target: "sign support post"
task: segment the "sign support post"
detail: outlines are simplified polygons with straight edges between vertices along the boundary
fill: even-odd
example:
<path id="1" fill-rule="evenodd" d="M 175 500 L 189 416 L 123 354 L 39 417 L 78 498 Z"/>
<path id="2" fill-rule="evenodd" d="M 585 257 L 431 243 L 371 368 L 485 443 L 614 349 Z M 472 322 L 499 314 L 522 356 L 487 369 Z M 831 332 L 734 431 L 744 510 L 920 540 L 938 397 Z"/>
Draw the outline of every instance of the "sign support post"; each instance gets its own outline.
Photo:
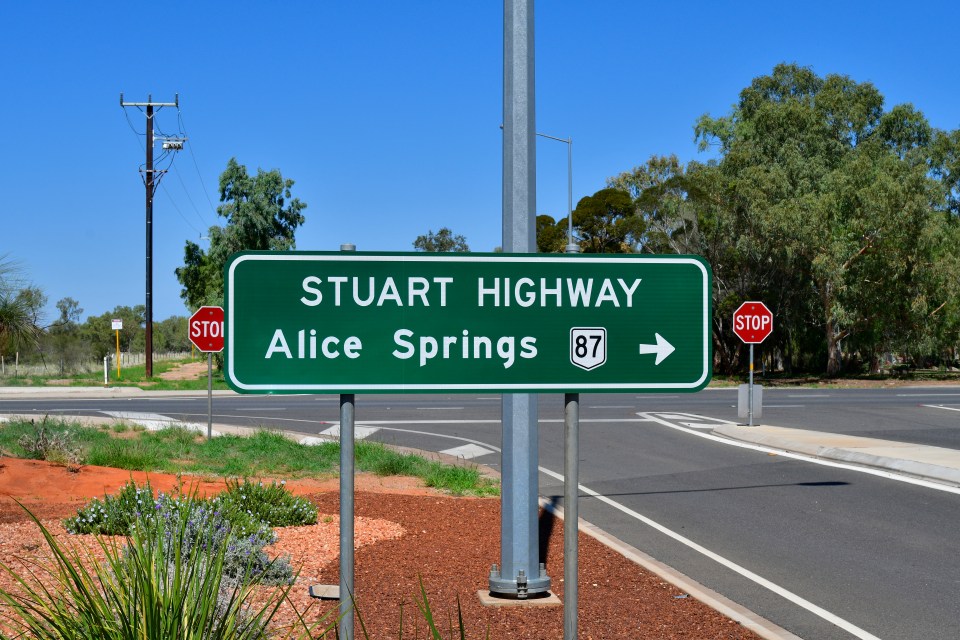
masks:
<path id="1" fill-rule="evenodd" d="M 567 393 L 565 395 L 564 474 L 564 640 L 577 640 L 578 636 L 578 525 L 579 463 L 579 393 Z"/>
<path id="2" fill-rule="evenodd" d="M 208 440 L 212 438 L 212 352 L 208 352 L 208 415 L 207 436 Z"/>
<path id="3" fill-rule="evenodd" d="M 340 562 L 339 577 L 339 612 L 341 633 L 343 638 L 354 638 L 354 615 L 353 608 L 354 586 L 354 494 L 355 394 L 340 394 L 340 425 L 339 429 L 340 447 L 340 505 L 339 514 L 340 518 L 339 529 Z"/>
<path id="4" fill-rule="evenodd" d="M 749 344 L 749 382 L 747 390 L 747 406 L 748 427 L 753 427 L 754 411 L 754 345 L 763 342 L 773 331 L 773 315 L 763 302 L 755 301 L 748 301 L 743 303 L 733 312 L 733 331 L 744 343 Z M 740 417 L 744 416 L 741 406 L 740 411 Z"/>
<path id="5" fill-rule="evenodd" d="M 212 438 L 212 354 L 224 350 L 224 312 L 222 307 L 202 306 L 188 319 L 188 335 L 191 343 L 201 351 L 207 353 L 208 357 L 208 415 L 207 436 L 208 440 Z"/>
<path id="6" fill-rule="evenodd" d="M 748 427 L 753 427 L 753 404 L 754 382 L 754 344 L 750 342 L 749 349 L 749 382 L 748 405 Z"/>

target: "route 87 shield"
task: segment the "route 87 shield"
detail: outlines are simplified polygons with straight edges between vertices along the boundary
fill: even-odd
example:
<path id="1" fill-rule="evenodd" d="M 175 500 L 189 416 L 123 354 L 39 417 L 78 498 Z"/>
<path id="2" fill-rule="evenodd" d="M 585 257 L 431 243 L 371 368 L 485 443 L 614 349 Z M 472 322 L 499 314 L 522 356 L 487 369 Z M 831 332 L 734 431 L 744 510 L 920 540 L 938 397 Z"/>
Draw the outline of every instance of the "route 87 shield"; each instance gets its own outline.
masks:
<path id="1" fill-rule="evenodd" d="M 571 328 L 570 335 L 570 362 L 583 370 L 592 370 L 604 364 L 607 358 L 607 350 L 606 329 L 597 327 L 587 328 Z"/>

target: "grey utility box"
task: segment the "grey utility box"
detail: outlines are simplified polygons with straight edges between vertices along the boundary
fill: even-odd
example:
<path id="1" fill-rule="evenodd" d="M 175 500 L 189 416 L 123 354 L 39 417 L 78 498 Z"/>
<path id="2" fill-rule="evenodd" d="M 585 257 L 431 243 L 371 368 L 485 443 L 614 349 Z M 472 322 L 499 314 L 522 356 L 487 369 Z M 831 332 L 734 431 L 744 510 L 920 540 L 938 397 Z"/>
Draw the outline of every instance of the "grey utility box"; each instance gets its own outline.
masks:
<path id="1" fill-rule="evenodd" d="M 741 384 L 738 388 L 738 417 L 743 418 L 747 418 L 749 414 L 749 384 Z M 763 389 L 762 385 L 753 384 L 753 419 L 756 420 L 762 416 L 762 393 Z"/>

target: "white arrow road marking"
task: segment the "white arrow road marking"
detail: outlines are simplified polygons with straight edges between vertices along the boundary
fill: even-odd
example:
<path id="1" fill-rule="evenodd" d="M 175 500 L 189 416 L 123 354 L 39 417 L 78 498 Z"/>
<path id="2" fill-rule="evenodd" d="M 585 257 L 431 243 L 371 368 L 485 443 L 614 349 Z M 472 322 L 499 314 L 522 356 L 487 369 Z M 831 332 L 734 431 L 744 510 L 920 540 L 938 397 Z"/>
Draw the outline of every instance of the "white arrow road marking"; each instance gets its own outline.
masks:
<path id="1" fill-rule="evenodd" d="M 354 438 L 360 440 L 367 438 L 378 431 L 380 429 L 360 426 L 354 426 Z M 320 432 L 323 435 L 327 435 L 336 438 L 340 438 L 340 425 L 338 424 L 328 429 Z"/>
<path id="2" fill-rule="evenodd" d="M 439 453 L 449 455 L 466 460 L 493 453 L 495 451 L 473 444 L 468 444 L 441 451 Z"/>
<path id="3" fill-rule="evenodd" d="M 656 345 L 642 344 L 639 345 L 639 352 L 641 355 L 646 354 L 656 354 L 655 365 L 658 365 L 676 349 L 659 334 L 655 332 Z"/>

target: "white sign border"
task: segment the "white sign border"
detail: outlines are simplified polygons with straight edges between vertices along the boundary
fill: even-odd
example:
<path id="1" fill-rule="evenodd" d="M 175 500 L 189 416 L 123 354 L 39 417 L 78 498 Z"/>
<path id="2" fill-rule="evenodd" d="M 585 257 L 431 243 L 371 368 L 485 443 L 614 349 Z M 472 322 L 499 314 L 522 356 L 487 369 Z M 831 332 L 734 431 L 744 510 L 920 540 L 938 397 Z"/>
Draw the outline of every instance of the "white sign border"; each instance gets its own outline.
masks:
<path id="1" fill-rule="evenodd" d="M 684 383 L 591 383 L 563 384 L 559 383 L 539 384 L 356 384 L 346 387 L 340 384 L 249 384 L 241 382 L 235 374 L 233 357 L 227 357 L 227 374 L 229 382 L 238 389 L 251 392 L 301 393 L 306 392 L 333 393 L 357 393 L 425 391 L 483 391 L 526 392 L 566 391 L 573 388 L 582 391 L 600 391 L 617 390 L 624 391 L 696 389 L 704 383 L 710 371 L 710 294 L 707 270 L 701 261 L 690 257 L 680 256 L 671 258 L 659 257 L 620 258 L 564 257 L 546 255 L 506 254 L 499 256 L 468 254 L 464 255 L 351 253 L 288 253 L 278 252 L 274 254 L 243 254 L 231 262 L 227 275 L 227 290 L 234 291 L 234 273 L 238 265 L 248 261 L 375 262 L 460 262 L 473 263 L 496 262 L 533 263 L 569 263 L 574 260 L 589 263 L 621 263 L 684 264 L 697 266 L 702 276 L 703 310 L 703 358 L 700 377 L 694 382 Z M 225 327 L 233 326 L 235 296 L 231 295 L 227 305 Z M 226 354 L 234 353 L 233 332 L 228 330 Z"/>

